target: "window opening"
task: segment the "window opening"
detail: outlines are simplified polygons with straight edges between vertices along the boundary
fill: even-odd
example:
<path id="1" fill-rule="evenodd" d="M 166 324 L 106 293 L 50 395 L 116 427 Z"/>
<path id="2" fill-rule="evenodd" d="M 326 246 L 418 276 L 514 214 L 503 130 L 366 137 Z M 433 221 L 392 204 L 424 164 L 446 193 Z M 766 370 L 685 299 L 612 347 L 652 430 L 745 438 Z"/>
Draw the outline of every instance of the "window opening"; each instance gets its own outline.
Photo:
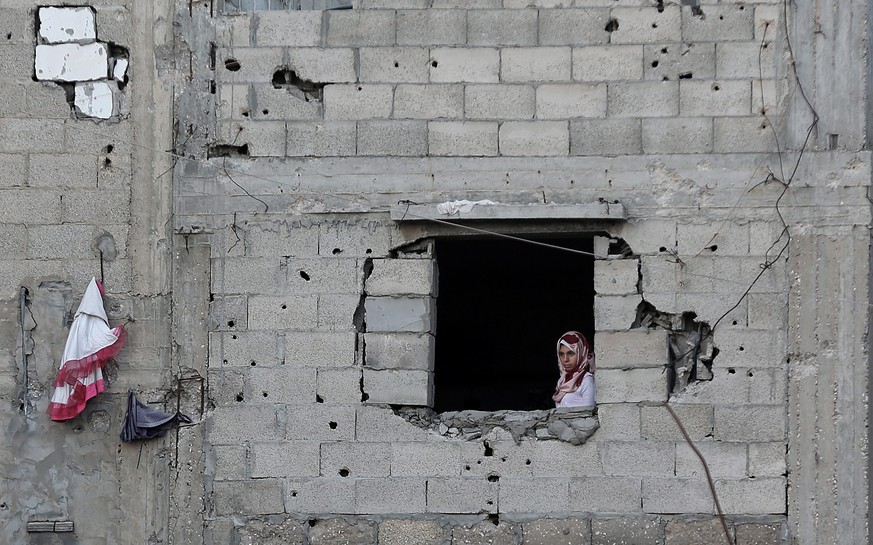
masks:
<path id="1" fill-rule="evenodd" d="M 593 257 L 509 240 L 477 238 L 465 239 L 448 238 L 436 240 L 436 257 L 440 271 L 435 354 L 435 411 L 481 410 L 485 411 L 554 409 L 552 396 L 558 377 L 555 344 L 565 331 L 576 330 L 582 333 L 593 343 L 594 324 L 593 315 Z M 575 235 L 571 237 L 545 237 L 532 239 L 568 248 L 592 252 L 593 235 Z"/>

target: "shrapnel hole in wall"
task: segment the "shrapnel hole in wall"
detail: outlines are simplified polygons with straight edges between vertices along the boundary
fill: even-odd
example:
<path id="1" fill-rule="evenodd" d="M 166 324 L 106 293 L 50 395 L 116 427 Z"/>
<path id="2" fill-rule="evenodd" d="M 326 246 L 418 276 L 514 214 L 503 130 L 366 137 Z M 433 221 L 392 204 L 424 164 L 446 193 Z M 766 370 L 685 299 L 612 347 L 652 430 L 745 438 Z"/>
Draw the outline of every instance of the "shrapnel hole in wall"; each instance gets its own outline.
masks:
<path id="1" fill-rule="evenodd" d="M 273 74 L 272 81 L 273 87 L 277 89 L 284 89 L 294 96 L 307 102 L 313 101 L 322 102 L 323 96 L 323 89 L 326 84 L 303 79 L 299 77 L 295 70 L 287 67 L 278 70 Z"/>

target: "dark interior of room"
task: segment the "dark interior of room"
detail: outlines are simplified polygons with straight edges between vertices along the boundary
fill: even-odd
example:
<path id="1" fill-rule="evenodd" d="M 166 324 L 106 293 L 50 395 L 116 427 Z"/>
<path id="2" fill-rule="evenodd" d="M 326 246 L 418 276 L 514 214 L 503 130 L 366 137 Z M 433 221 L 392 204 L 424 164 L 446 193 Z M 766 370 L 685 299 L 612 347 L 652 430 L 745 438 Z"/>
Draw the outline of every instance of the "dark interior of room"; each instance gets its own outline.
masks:
<path id="1" fill-rule="evenodd" d="M 593 342 L 593 257 L 506 239 L 477 238 L 473 239 L 439 239 L 435 245 L 439 271 L 435 374 L 435 408 L 437 412 L 464 410 L 529 410 L 555 408 L 551 398 L 558 376 L 555 342 L 567 330 L 578 330 Z M 592 235 L 576 236 L 572 238 L 538 238 L 533 240 L 567 248 L 592 252 Z"/>

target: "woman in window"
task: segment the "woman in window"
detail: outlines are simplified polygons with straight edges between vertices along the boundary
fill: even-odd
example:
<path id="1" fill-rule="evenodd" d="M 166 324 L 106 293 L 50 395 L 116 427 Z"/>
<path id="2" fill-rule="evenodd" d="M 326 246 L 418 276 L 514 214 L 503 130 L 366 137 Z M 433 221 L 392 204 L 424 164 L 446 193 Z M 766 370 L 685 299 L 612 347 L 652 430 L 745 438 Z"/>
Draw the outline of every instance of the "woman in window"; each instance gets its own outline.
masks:
<path id="1" fill-rule="evenodd" d="M 560 375 L 553 398 L 557 407 L 578 407 L 595 406 L 594 358 L 587 340 L 580 332 L 570 331 L 561 336 L 557 344 L 557 356 Z"/>

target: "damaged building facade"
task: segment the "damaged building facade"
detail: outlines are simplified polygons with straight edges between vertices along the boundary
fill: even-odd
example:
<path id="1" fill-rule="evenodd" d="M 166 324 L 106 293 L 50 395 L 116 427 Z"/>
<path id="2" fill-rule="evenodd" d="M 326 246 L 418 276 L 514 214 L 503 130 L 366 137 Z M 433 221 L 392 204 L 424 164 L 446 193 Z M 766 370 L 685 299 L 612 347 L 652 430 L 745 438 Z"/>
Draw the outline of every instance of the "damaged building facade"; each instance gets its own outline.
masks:
<path id="1" fill-rule="evenodd" d="M 161 544 L 326 543 L 759 544 L 865 543 L 868 539 L 868 351 L 871 199 L 868 10 L 866 2 L 587 0 L 92 1 L 70 6 L 8 0 L 0 13 L 0 167 L 0 332 L 3 441 L 0 541 L 6 543 Z M 50 422 L 45 412 L 73 313 L 91 276 L 103 280 L 109 323 L 127 327 L 128 345 L 105 371 L 110 386 L 70 422 Z M 551 410 L 556 338 L 569 329 L 590 337 L 596 354 L 597 409 Z M 161 439 L 128 446 L 117 438 L 130 388 L 152 408 L 186 413 L 193 421 Z"/>

